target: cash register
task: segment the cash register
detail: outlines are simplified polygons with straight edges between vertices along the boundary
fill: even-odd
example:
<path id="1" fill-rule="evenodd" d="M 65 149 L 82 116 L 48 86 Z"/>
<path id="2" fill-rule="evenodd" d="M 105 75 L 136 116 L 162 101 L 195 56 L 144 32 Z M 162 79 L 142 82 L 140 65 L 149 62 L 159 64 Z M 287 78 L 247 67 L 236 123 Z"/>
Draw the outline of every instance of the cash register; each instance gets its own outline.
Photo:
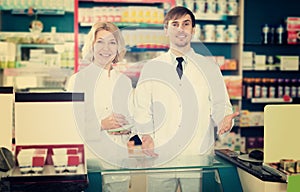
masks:
<path id="1" fill-rule="evenodd" d="M 247 192 L 254 192 L 258 191 L 263 192 L 295 192 L 300 190 L 300 174 L 290 174 L 282 170 L 278 167 L 273 167 L 269 165 L 278 164 L 283 160 L 289 159 L 289 160 L 297 162 L 300 158 L 300 153 L 295 146 L 298 146 L 300 131 L 299 127 L 300 123 L 299 113 L 300 115 L 300 105 L 294 104 L 284 104 L 272 105 L 270 104 L 265 106 L 264 113 L 264 141 L 263 158 L 260 162 L 258 159 L 250 158 L 248 154 L 241 154 L 240 152 L 232 151 L 228 149 L 219 149 L 215 151 L 216 154 L 237 166 L 239 175 L 243 190 Z"/>

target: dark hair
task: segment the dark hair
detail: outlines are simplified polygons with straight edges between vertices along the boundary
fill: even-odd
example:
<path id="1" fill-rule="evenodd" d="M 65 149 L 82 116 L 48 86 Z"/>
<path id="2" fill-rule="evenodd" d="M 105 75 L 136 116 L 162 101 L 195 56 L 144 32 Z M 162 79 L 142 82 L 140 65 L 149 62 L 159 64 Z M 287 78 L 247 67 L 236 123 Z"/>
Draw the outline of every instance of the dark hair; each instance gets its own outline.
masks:
<path id="1" fill-rule="evenodd" d="M 193 13 L 188 8 L 181 6 L 177 6 L 169 10 L 164 19 L 164 25 L 166 29 L 168 25 L 169 20 L 170 21 L 171 20 L 180 18 L 186 15 L 186 14 L 190 15 L 192 22 L 192 27 L 195 27 L 195 17 Z"/>

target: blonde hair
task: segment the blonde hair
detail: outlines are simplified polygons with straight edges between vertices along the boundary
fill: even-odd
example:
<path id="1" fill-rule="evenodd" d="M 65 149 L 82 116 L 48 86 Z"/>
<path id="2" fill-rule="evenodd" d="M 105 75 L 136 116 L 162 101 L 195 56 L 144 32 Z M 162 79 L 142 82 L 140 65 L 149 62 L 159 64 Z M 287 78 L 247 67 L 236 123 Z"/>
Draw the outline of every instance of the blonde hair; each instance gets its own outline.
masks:
<path id="1" fill-rule="evenodd" d="M 97 31 L 105 30 L 111 32 L 116 40 L 118 46 L 117 53 L 117 54 L 113 62 L 116 63 L 123 60 L 124 57 L 126 52 L 125 43 L 124 39 L 119 28 L 115 25 L 113 23 L 107 22 L 96 22 L 92 27 L 86 37 L 84 46 L 83 46 L 82 50 L 82 54 L 83 60 L 90 62 L 93 62 L 94 59 L 93 54 L 93 45 L 96 39 L 95 40 Z"/>

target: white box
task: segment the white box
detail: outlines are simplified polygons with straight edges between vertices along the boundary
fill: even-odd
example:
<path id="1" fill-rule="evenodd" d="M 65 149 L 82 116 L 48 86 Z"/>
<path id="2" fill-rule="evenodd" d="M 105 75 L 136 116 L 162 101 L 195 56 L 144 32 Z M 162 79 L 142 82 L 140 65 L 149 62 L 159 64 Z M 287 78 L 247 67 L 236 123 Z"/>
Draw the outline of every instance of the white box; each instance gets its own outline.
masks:
<path id="1" fill-rule="evenodd" d="M 280 70 L 285 71 L 298 71 L 299 69 L 299 56 L 280 56 Z"/>
<path id="2" fill-rule="evenodd" d="M 242 57 L 242 61 L 243 69 L 251 68 L 251 70 L 253 66 L 253 62 L 254 52 L 246 51 L 244 51 Z"/>
<path id="3" fill-rule="evenodd" d="M 255 65 L 265 65 L 266 63 L 266 55 L 255 55 Z"/>

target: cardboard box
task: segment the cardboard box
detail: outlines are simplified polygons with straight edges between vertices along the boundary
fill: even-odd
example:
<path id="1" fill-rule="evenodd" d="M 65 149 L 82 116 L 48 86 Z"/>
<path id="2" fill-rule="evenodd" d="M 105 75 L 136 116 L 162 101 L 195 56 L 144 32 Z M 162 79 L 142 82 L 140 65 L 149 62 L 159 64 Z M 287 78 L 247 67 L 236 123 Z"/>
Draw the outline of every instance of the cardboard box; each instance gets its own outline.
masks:
<path id="1" fill-rule="evenodd" d="M 239 76 L 224 76 L 224 79 L 228 93 L 230 98 L 239 99 L 241 98 L 242 92 L 242 78 Z"/>
<path id="2" fill-rule="evenodd" d="M 298 71 L 299 69 L 299 56 L 280 56 L 280 70 L 285 71 Z"/>
<path id="3" fill-rule="evenodd" d="M 264 124 L 264 112 L 257 111 L 253 111 L 243 110 L 242 111 L 240 118 L 240 127 L 257 126 L 263 126 Z"/>
<path id="4" fill-rule="evenodd" d="M 300 17 L 288 17 L 287 20 L 287 43 L 290 44 L 300 44 Z"/>
<path id="5" fill-rule="evenodd" d="M 226 59 L 224 65 L 225 65 L 227 70 L 237 70 L 238 69 L 237 60 L 233 59 Z"/>
<path id="6" fill-rule="evenodd" d="M 253 69 L 253 66 L 255 53 L 250 51 L 244 51 L 242 55 L 242 60 L 243 70 L 252 69 Z"/>

